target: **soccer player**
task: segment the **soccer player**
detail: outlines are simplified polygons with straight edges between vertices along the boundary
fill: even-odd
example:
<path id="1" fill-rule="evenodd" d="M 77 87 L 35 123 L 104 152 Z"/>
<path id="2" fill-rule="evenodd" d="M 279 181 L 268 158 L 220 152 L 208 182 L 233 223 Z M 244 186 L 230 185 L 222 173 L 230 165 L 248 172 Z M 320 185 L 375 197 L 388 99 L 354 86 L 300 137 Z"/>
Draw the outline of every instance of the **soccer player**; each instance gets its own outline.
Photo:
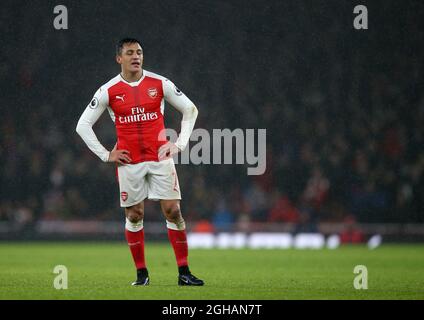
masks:
<path id="1" fill-rule="evenodd" d="M 177 174 L 172 156 L 186 147 L 198 114 L 198 110 L 191 100 L 169 80 L 161 76 L 143 69 L 143 50 L 138 39 L 124 38 L 117 44 L 116 61 L 121 67 L 121 73 L 99 88 L 79 119 L 76 130 L 87 145 L 102 161 L 116 163 L 120 192 L 120 205 L 125 208 L 126 221 L 125 234 L 137 271 L 137 280 L 131 285 L 149 285 L 149 277 L 144 254 L 144 233 L 143 224 L 145 199 L 160 200 L 161 209 L 165 216 L 169 239 L 175 254 L 179 272 L 178 285 L 189 285 L 200 286 L 205 283 L 191 274 L 188 264 L 188 248 L 184 221 L 180 208 L 181 197 Z M 107 108 L 116 128 L 117 142 L 111 151 L 106 150 L 96 137 L 92 127 Z M 166 101 L 182 113 L 181 131 L 175 144 L 166 140 L 164 129 L 164 101 Z"/>

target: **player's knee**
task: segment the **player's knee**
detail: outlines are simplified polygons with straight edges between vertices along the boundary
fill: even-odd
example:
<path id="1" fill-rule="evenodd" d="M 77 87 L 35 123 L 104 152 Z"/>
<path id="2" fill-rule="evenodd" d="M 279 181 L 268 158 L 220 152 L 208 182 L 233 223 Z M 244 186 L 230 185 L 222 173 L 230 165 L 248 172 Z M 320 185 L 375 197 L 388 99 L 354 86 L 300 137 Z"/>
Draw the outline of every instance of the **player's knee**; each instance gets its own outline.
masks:
<path id="1" fill-rule="evenodd" d="M 144 216 L 144 211 L 142 208 L 138 207 L 131 207 L 127 209 L 126 208 L 127 213 L 127 217 L 130 222 L 135 223 L 140 222 L 138 221 L 143 220 Z"/>
<path id="2" fill-rule="evenodd" d="M 165 213 L 167 220 L 175 223 L 179 222 L 182 218 L 181 211 L 179 205 L 174 205 L 165 209 Z"/>

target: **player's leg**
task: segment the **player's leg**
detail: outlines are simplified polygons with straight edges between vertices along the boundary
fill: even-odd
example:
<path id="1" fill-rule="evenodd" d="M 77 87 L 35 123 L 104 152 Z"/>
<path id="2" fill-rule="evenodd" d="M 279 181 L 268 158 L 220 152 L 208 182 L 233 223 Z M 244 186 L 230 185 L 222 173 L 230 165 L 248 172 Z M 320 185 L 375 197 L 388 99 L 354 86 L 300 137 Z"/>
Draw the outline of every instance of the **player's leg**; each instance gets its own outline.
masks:
<path id="1" fill-rule="evenodd" d="M 144 230 L 143 226 L 144 212 L 144 202 L 141 203 L 125 208 L 126 221 L 125 230 L 125 234 L 137 271 L 137 280 L 131 284 L 134 285 L 148 285 L 149 281 L 148 272 L 146 267 L 144 249 Z"/>
<path id="2" fill-rule="evenodd" d="M 118 176 L 121 199 L 120 200 L 121 207 L 125 208 L 126 221 L 125 226 L 125 234 L 137 271 L 137 279 L 132 285 L 147 285 L 149 282 L 148 274 L 145 261 L 144 250 L 144 230 L 143 226 L 144 210 L 144 200 L 147 196 L 147 183 L 145 178 L 147 169 L 143 163 L 138 164 L 119 166 L 117 170 Z"/>
<path id="3" fill-rule="evenodd" d="M 188 247 L 185 227 L 185 223 L 181 215 L 180 204 L 181 195 L 179 187 L 178 179 L 173 158 L 149 164 L 148 195 L 148 199 L 161 200 L 161 207 L 167 222 L 168 236 L 174 250 L 179 271 L 179 285 L 203 285 L 203 281 L 198 279 L 191 274 L 188 265 Z"/>
<path id="4" fill-rule="evenodd" d="M 185 223 L 181 214 L 179 200 L 160 200 L 161 208 L 164 215 L 165 215 L 169 241 L 170 241 L 175 253 L 177 264 L 180 270 L 186 268 L 188 265 L 188 248 L 185 227 Z"/>
<path id="5" fill-rule="evenodd" d="M 188 246 L 184 220 L 181 213 L 180 206 L 180 200 L 176 199 L 171 200 L 161 200 L 161 205 L 162 211 L 165 216 L 166 220 L 169 240 L 173 248 L 177 262 L 179 274 L 178 283 L 180 285 L 191 285 L 200 286 L 205 283 L 191 274 L 188 264 Z"/>

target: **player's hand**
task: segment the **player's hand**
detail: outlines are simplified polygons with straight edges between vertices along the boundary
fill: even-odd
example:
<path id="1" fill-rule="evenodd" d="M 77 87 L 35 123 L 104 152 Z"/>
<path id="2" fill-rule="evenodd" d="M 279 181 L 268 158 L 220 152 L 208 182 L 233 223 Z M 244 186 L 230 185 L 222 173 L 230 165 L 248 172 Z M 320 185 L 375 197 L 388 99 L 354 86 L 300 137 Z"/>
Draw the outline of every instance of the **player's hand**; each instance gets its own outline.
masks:
<path id="1" fill-rule="evenodd" d="M 181 151 L 180 150 L 175 144 L 169 141 L 168 142 L 160 147 L 158 151 L 158 157 L 159 161 L 165 160 L 170 158 L 174 155 Z"/>
<path id="2" fill-rule="evenodd" d="M 119 150 L 117 150 L 117 144 L 115 144 L 115 145 L 111 152 L 110 153 L 109 157 L 108 162 L 114 162 L 118 164 L 118 165 L 122 165 L 127 164 L 132 162 L 132 159 L 130 158 L 130 154 L 128 150 L 123 150 L 125 149 Z"/>

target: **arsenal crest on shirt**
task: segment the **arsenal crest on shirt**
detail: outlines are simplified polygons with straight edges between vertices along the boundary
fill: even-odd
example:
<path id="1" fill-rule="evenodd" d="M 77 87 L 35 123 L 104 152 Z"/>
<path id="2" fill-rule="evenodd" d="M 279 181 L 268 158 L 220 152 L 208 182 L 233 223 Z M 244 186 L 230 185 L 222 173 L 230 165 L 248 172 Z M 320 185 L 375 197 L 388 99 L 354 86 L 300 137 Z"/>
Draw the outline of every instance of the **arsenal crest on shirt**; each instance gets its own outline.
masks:
<path id="1" fill-rule="evenodd" d="M 148 90 L 148 94 L 151 98 L 155 98 L 156 97 L 158 92 L 157 93 L 157 89 L 153 87 L 154 88 L 149 88 Z"/>
<path id="2" fill-rule="evenodd" d="M 128 193 L 126 192 L 121 192 L 121 197 L 123 201 L 126 201 L 128 198 Z"/>

